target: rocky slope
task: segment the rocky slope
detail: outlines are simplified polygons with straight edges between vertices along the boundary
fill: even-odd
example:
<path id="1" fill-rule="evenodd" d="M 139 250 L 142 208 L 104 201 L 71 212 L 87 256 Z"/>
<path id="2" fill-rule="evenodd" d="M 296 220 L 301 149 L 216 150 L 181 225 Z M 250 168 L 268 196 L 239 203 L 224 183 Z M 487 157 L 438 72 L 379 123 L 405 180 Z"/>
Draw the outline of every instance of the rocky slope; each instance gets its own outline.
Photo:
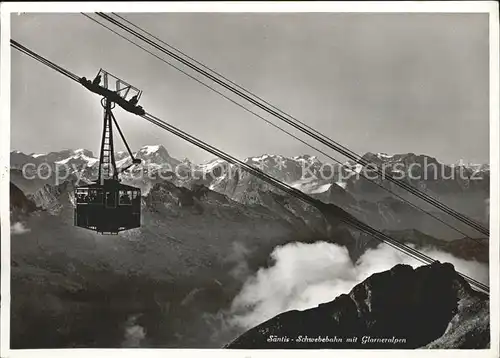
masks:
<path id="1" fill-rule="evenodd" d="M 416 229 L 426 234 L 446 240 L 454 240 L 464 236 L 409 205 L 391 194 L 388 190 L 428 211 L 457 228 L 468 236 L 480 237 L 477 232 L 460 223 L 446 217 L 443 213 L 414 197 L 394 184 L 375 176 L 369 165 L 364 167 L 358 163 L 348 162 L 342 164 L 322 162 L 317 157 L 306 155 L 289 158 L 279 155 L 264 154 L 260 156 L 245 158 L 245 162 L 261 169 L 270 175 L 325 202 L 337 205 L 362 220 L 380 229 L 399 230 Z M 461 163 L 457 165 L 446 165 L 429 156 L 410 153 L 393 155 L 366 153 L 363 159 L 380 167 L 384 173 L 398 178 L 485 225 L 489 222 L 488 202 L 489 194 L 489 165 L 468 165 Z M 149 145 L 141 148 L 133 154 L 143 162 L 124 174 L 124 182 L 141 187 L 146 194 L 155 183 L 169 180 L 180 186 L 190 187 L 195 184 L 202 184 L 234 200 L 247 204 L 259 203 L 260 193 L 275 190 L 220 158 L 197 166 L 186 159 L 181 161 L 172 157 L 162 145 Z M 64 179 L 71 174 L 78 176 L 84 183 L 97 179 L 98 160 L 90 150 L 78 149 L 28 155 L 18 151 L 11 152 L 11 176 L 15 179 L 14 183 L 27 193 L 32 193 L 46 184 L 56 184 L 56 176 Z M 128 153 L 118 151 L 116 155 L 117 167 L 124 167 L 132 163 Z M 27 163 L 26 174 L 36 179 L 28 180 L 20 173 Z M 359 173 L 368 176 L 371 180 L 364 179 Z M 35 168 L 41 172 L 36 176 Z"/>
<path id="2" fill-rule="evenodd" d="M 415 269 L 406 265 L 397 265 L 390 270 L 375 274 L 356 286 L 347 294 L 343 294 L 332 301 L 304 311 L 291 311 L 283 313 L 261 324 L 245 333 L 225 347 L 234 349 L 281 349 L 286 348 L 381 349 L 442 348 L 482 349 L 488 348 L 490 340 L 489 317 L 489 299 L 487 295 L 474 291 L 455 271 L 451 264 L 436 263 Z"/>
<path id="3" fill-rule="evenodd" d="M 96 162 L 92 153 L 85 150 L 73 150 L 28 156 L 18 152 L 11 152 L 11 221 L 17 225 L 12 231 L 12 330 L 12 348 L 111 347 L 130 346 L 153 347 L 218 347 L 242 332 L 229 330 L 225 336 L 217 334 L 224 322 L 217 321 L 217 314 L 229 306 L 246 280 L 259 269 L 270 265 L 269 254 L 277 246 L 293 242 L 310 242 L 323 241 L 346 246 L 353 263 L 369 248 L 377 247 L 378 242 L 340 223 L 330 210 L 349 213 L 406 241 L 420 247 L 436 247 L 459 257 L 487 262 L 488 254 L 487 245 L 477 246 L 462 237 L 432 236 L 436 228 L 394 199 L 371 200 L 369 190 L 365 199 L 346 182 L 300 179 L 301 166 L 306 165 L 316 174 L 323 164 L 316 158 L 308 156 L 289 158 L 267 155 L 246 160 L 317 198 L 320 205 L 309 205 L 284 194 L 246 174 L 235 171 L 229 174 L 227 162 L 218 161 L 196 166 L 186 160 L 181 163 L 160 146 L 145 146 L 136 154 L 148 164 L 135 169 L 123 181 L 143 189 L 142 208 L 142 227 L 116 236 L 102 236 L 73 226 L 74 187 L 96 178 Z M 44 170 L 49 171 L 61 167 L 70 169 L 58 183 L 53 177 L 26 180 L 21 170 L 27 162 L 48 163 Z M 127 165 L 127 153 L 117 153 L 118 166 Z M 171 172 L 174 165 L 189 169 L 186 176 Z M 476 195 L 463 189 L 463 197 Z M 210 174 L 201 179 L 192 173 Z M 148 175 L 135 177 L 142 169 Z"/>
<path id="4" fill-rule="evenodd" d="M 260 267 L 265 267 L 273 247 L 295 241 L 310 242 L 320 239 L 330 241 L 352 241 L 349 231 L 312 230 L 303 220 L 284 208 L 278 213 L 260 205 L 250 206 L 244 205 L 201 186 L 189 189 L 166 182 L 154 185 L 151 190 L 142 200 L 142 227 L 116 236 L 102 236 L 73 226 L 73 182 L 69 180 L 57 186 L 46 185 L 28 198 L 13 185 L 11 192 L 11 216 L 13 221 L 23 220 L 27 229 L 12 233 L 12 348 L 108 347 L 123 346 L 130 319 L 134 318 L 137 327 L 141 327 L 148 333 L 139 343 L 144 347 L 220 347 L 221 341 L 212 339 L 211 332 L 216 329 L 210 317 L 228 305 L 238 292 L 246 278 Z M 275 206 L 285 205 L 276 201 Z"/>
<path id="5" fill-rule="evenodd" d="M 11 217 L 19 219 L 25 217 L 27 217 L 30 213 L 34 212 L 37 208 L 35 203 L 27 198 L 23 191 L 11 182 L 10 185 L 10 196 L 9 205 L 10 209 Z"/>
<path id="6" fill-rule="evenodd" d="M 26 196 L 12 183 L 11 190 L 11 221 L 25 224 L 24 230 L 12 231 L 12 346 L 16 348 L 109 347 L 129 346 L 128 330 L 145 332 L 135 344 L 144 347 L 218 347 L 240 331 L 220 329 L 225 324 L 217 318 L 218 312 L 228 308 L 246 280 L 260 268 L 269 266 L 269 253 L 277 246 L 292 242 L 313 242 L 321 240 L 347 246 L 353 262 L 367 249 L 378 246 L 378 242 L 344 227 L 321 206 L 323 211 L 273 192 L 261 193 L 264 205 L 246 205 L 232 200 L 203 186 L 179 187 L 169 182 L 155 184 L 142 201 L 143 226 L 117 236 L 102 236 L 73 226 L 73 182 L 69 180 L 58 186 L 46 185 L 34 194 Z M 449 244 L 417 232 L 390 233 L 403 237 L 405 241 L 424 247 L 442 247 Z M 456 250 L 459 257 L 464 250 L 459 244 Z M 478 258 L 485 257 L 473 252 Z"/>

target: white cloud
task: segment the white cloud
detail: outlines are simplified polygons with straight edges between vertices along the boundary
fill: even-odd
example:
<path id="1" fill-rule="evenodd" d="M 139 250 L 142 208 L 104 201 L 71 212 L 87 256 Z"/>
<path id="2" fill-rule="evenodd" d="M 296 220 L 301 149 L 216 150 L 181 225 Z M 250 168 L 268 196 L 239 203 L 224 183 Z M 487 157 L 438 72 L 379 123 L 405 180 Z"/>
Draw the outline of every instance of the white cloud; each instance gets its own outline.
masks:
<path id="1" fill-rule="evenodd" d="M 30 229 L 26 227 L 23 223 L 19 222 L 17 222 L 12 225 L 11 226 L 11 235 L 15 235 L 22 234 L 29 232 L 30 232 Z"/>
<path id="2" fill-rule="evenodd" d="M 387 270 L 399 263 L 407 264 L 417 267 L 423 264 L 386 245 L 381 245 L 375 249 L 369 250 L 355 263 L 351 262 L 346 248 L 334 244 L 323 242 L 318 242 L 312 244 L 294 243 L 276 248 L 271 255 L 275 262 L 273 266 L 261 269 L 253 276 L 248 279 L 240 292 L 233 301 L 231 312 L 230 324 L 244 329 L 249 329 L 278 314 L 290 310 L 296 309 L 301 310 L 317 306 L 318 304 L 331 301 L 342 293 L 347 293 L 356 285 L 374 273 Z M 474 261 L 468 261 L 456 258 L 449 254 L 434 250 L 422 250 L 429 256 L 439 261 L 452 263 L 457 270 L 474 278 L 484 283 L 488 283 L 488 266 Z"/>
<path id="3" fill-rule="evenodd" d="M 136 324 L 137 316 L 133 316 L 128 318 L 125 328 L 124 340 L 122 346 L 125 348 L 132 348 L 141 346 L 141 342 L 145 339 L 146 335 L 144 328 L 140 325 Z"/>
<path id="4" fill-rule="evenodd" d="M 242 243 L 234 241 L 232 245 L 232 249 L 229 255 L 225 259 L 226 262 L 231 263 L 235 263 L 234 267 L 229 273 L 232 277 L 239 280 L 244 281 L 250 272 L 247 262 L 247 258 L 250 254 L 250 250 L 245 247 Z"/>

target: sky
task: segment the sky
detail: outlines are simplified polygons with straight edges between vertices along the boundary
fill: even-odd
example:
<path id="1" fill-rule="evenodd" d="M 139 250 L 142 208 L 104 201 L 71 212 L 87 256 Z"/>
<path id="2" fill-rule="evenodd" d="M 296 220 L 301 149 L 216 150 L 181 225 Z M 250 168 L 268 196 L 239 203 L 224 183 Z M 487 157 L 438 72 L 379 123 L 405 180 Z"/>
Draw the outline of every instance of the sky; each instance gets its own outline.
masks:
<path id="1" fill-rule="evenodd" d="M 121 15 L 305 123 L 359 154 L 370 152 L 427 154 L 449 164 L 463 160 L 473 163 L 489 163 L 489 93 L 488 14 L 247 13 L 131 13 Z M 269 153 L 290 156 L 305 154 L 323 156 L 274 128 L 80 14 L 31 14 L 12 15 L 11 34 L 13 39 L 77 75 L 92 78 L 103 68 L 144 91 L 140 103 L 146 111 L 239 158 Z M 34 153 L 83 148 L 90 149 L 97 155 L 101 138 L 103 112 L 98 97 L 76 83 L 14 50 L 12 54 L 11 127 L 11 149 Z M 117 108 L 115 115 L 132 149 L 137 151 L 142 145 L 161 144 L 176 158 L 187 158 L 197 163 L 212 159 L 211 155 L 131 114 Z M 271 116 L 265 117 L 296 134 L 293 129 Z M 158 55 L 185 69 L 178 63 L 157 51 Z M 211 81 L 189 72 L 212 86 Z M 242 104 L 262 114 L 244 100 Z M 309 139 L 310 143 L 325 151 L 321 145 Z M 344 160 L 342 156 L 330 151 L 337 159 Z"/>

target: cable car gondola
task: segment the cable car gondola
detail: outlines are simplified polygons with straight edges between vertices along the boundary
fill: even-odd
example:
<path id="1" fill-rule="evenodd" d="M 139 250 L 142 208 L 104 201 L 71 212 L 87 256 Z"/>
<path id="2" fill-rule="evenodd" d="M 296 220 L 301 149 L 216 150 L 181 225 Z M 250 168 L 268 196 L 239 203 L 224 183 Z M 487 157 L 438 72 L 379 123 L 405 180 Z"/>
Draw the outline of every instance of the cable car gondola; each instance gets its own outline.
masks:
<path id="1" fill-rule="evenodd" d="M 134 157 L 112 112 L 115 104 L 119 104 L 123 108 L 135 114 L 141 115 L 145 111 L 137 103 L 142 92 L 134 87 L 101 69 L 93 82 L 82 77 L 79 81 L 88 89 L 103 96 L 101 103 L 104 109 L 104 123 L 99 162 L 98 180 L 91 184 L 77 187 L 75 191 L 75 201 L 74 224 L 79 227 L 95 231 L 102 234 L 116 234 L 122 231 L 141 227 L 141 189 L 120 183 L 119 175 L 135 164 L 140 164 L 141 160 Z M 113 133 L 113 124 L 115 125 L 132 159 L 132 164 L 118 171 L 114 156 Z M 110 79 L 115 84 L 115 88 L 110 89 Z M 99 85 L 103 79 L 103 86 Z"/>

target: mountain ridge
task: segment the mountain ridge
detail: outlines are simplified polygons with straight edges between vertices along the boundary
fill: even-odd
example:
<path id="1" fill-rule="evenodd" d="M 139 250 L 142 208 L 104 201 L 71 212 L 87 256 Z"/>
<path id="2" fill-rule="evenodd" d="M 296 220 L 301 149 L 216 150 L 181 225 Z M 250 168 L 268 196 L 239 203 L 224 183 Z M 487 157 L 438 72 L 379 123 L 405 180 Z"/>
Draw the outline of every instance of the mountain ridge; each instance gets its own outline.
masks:
<path id="1" fill-rule="evenodd" d="M 426 154 L 416 154 L 411 152 L 390 154 L 379 152 L 380 153 L 367 152 L 361 157 L 367 160 L 376 161 L 391 161 L 406 158 L 413 158 L 424 157 L 431 158 L 433 162 L 437 162 L 444 165 L 456 165 L 462 162 L 464 167 L 472 167 L 482 169 L 489 169 L 489 163 L 480 163 L 472 164 L 468 162 L 465 164 L 463 160 L 459 160 L 454 163 L 447 163 L 438 161 L 438 159 Z M 65 149 L 58 151 L 52 151 L 48 153 L 39 153 L 33 152 L 28 154 L 19 150 L 11 150 L 10 155 L 22 155 L 35 158 L 49 158 L 54 161 L 57 161 L 52 158 L 71 153 L 75 154 L 82 152 L 91 158 L 98 159 L 91 150 L 80 148 L 78 149 Z M 282 158 L 296 160 L 309 160 L 321 162 L 316 155 L 304 154 L 289 157 L 278 154 L 262 153 L 263 154 L 246 157 L 243 161 L 261 161 L 270 158 Z M 145 145 L 133 153 L 144 152 L 150 152 L 163 151 L 168 152 L 164 146 L 159 143 L 154 145 Z M 114 153 L 118 161 L 125 155 L 129 154 L 125 151 L 118 151 Z M 206 164 L 219 159 L 213 158 L 197 164 L 198 165 Z M 352 161 L 346 161 L 342 165 L 352 164 Z M 182 160 L 176 159 L 180 162 L 188 158 Z"/>
<path id="2" fill-rule="evenodd" d="M 282 313 L 249 330 L 224 347 L 231 349 L 371 349 L 404 349 L 427 348 L 488 349 L 490 340 L 488 295 L 473 290 L 464 279 L 457 274 L 452 264 L 436 262 L 432 264 L 414 269 L 410 266 L 398 264 L 389 270 L 374 274 L 354 287 L 348 294 L 342 294 L 333 300 L 313 308 L 302 311 L 295 310 Z M 482 320 L 474 319 L 480 315 Z"/>
<path id="3" fill-rule="evenodd" d="M 375 178 L 374 183 L 359 176 L 362 166 L 351 162 L 333 165 L 321 162 L 317 157 L 306 154 L 290 158 L 280 155 L 264 154 L 259 156 L 245 158 L 244 162 L 261 169 L 269 175 L 325 203 L 334 203 L 358 218 L 379 229 L 417 229 L 429 235 L 449 240 L 457 239 L 463 236 L 415 209 L 389 193 L 390 190 L 406 200 L 425 209 L 442 220 L 446 220 L 446 215 L 425 203 L 420 202 L 415 197 L 392 183 Z M 279 192 L 273 187 L 221 159 L 213 159 L 203 164 L 193 164 L 186 157 L 182 161 L 170 156 L 166 148 L 160 145 L 146 145 L 135 153 L 143 162 L 123 174 L 123 183 L 137 186 L 146 194 L 154 184 L 166 180 L 181 186 L 203 185 L 232 199 L 247 204 L 263 204 L 264 191 Z M 410 166 L 414 164 L 424 165 L 426 161 L 439 167 L 430 170 L 437 177 L 417 179 L 405 178 L 408 183 L 472 218 L 487 225 L 489 221 L 489 164 L 472 167 L 451 167 L 440 163 L 433 157 L 412 153 L 390 155 L 379 153 L 365 153 L 364 158 L 379 164 L 387 164 L 387 172 L 392 174 L 395 166 L 402 166 L 404 172 L 422 174 L 422 170 Z M 16 184 L 33 194 L 47 183 L 54 184 L 55 176 L 65 177 L 71 174 L 81 176 L 82 184 L 97 180 L 97 159 L 92 157 L 90 151 L 80 149 L 60 151 L 33 157 L 18 151 L 11 152 L 11 173 Z M 46 180 L 25 180 L 22 176 L 22 166 L 28 162 L 40 165 L 42 175 L 53 174 Z M 117 167 L 122 168 L 131 164 L 131 159 L 126 152 L 116 152 Z M 455 220 L 452 224 L 468 236 L 479 237 L 478 232 Z M 32 168 L 26 172 L 32 176 L 37 176 L 36 170 Z"/>
<path id="4" fill-rule="evenodd" d="M 367 250 L 377 246 L 378 242 L 343 225 L 317 208 L 269 187 L 254 177 L 239 174 L 239 178 L 229 177 L 214 183 L 213 191 L 204 184 L 158 179 L 146 181 L 150 188 L 143 193 L 141 208 L 143 220 L 141 228 L 105 239 L 96 234 L 73 226 L 74 187 L 78 178 L 72 174 L 61 183 L 45 183 L 31 194 L 25 195 L 20 191 L 12 189 L 12 221 L 22 221 L 27 227 L 18 227 L 12 238 L 13 272 L 12 291 L 15 298 L 12 309 L 15 325 L 12 329 L 14 347 L 24 348 L 99 347 L 115 347 L 120 344 L 122 325 L 128 325 L 130 318 L 138 316 L 137 323 L 148 331 L 144 346 L 179 347 L 220 347 L 222 340 L 216 337 L 220 326 L 214 325 L 218 312 L 228 304 L 251 274 L 269 265 L 269 255 L 276 246 L 297 242 L 311 243 L 321 240 L 346 247 L 353 262 Z M 415 232 L 401 233 L 407 242 L 425 246 L 433 240 Z M 468 244 L 454 249 L 467 255 L 465 259 L 486 257 Z M 336 202 L 344 195 L 345 207 L 353 203 L 349 193 L 340 189 L 332 194 Z M 111 322 L 101 326 L 93 317 L 104 315 Z M 49 328 L 41 334 L 33 320 Z M 441 247 L 448 248 L 441 240 L 435 239 Z M 18 177 L 10 176 L 13 180 L 24 183 Z M 224 341 L 234 336 L 229 332 Z M 20 174 L 16 168 L 10 172 Z M 65 317 L 71 317 L 71 324 Z"/>

